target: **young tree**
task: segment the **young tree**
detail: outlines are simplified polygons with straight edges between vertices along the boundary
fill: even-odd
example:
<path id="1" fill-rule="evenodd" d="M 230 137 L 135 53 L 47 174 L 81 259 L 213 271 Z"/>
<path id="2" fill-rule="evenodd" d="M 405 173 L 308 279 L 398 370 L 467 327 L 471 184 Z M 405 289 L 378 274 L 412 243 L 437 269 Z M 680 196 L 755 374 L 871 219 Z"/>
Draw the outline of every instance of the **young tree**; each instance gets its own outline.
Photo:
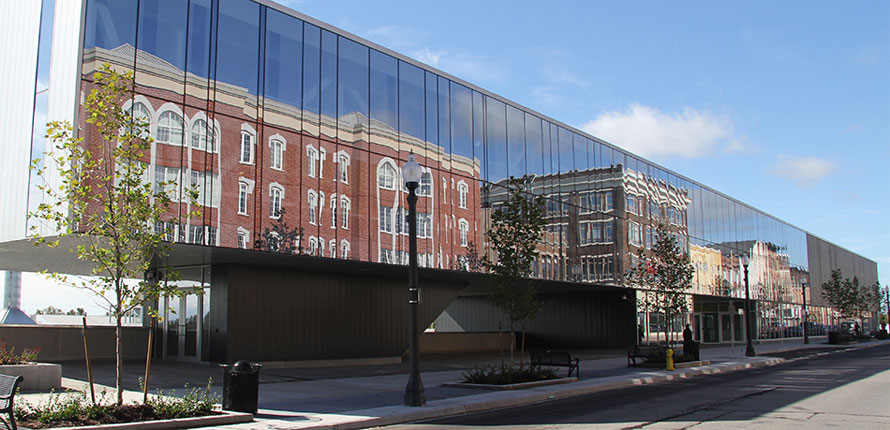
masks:
<path id="1" fill-rule="evenodd" d="M 842 318 L 852 318 L 857 316 L 859 305 L 859 281 L 855 276 L 852 280 L 842 278 L 842 273 L 840 269 L 835 269 L 831 271 L 830 279 L 822 284 L 822 297 L 834 308 L 838 311 Z"/>
<path id="2" fill-rule="evenodd" d="M 491 247 L 495 255 L 495 261 L 486 256 L 482 257 L 482 265 L 493 275 L 490 287 L 494 304 L 501 309 L 508 318 L 511 339 L 510 352 L 510 368 L 513 364 L 516 336 L 516 323 L 523 323 L 523 341 L 521 354 L 524 353 L 524 327 L 526 322 L 534 318 L 542 309 L 544 304 L 538 296 L 536 283 L 529 278 L 532 272 L 532 265 L 538 253 L 536 248 L 542 236 L 544 221 L 544 200 L 542 196 L 531 197 L 526 192 L 526 183 L 521 179 L 511 177 L 507 185 L 508 197 L 503 204 L 493 209 L 491 217 L 492 226 L 486 234 Z"/>
<path id="3" fill-rule="evenodd" d="M 93 76 L 95 85 L 83 103 L 87 127 L 97 137 L 86 143 L 82 137 L 73 137 L 71 124 L 64 122 L 50 122 L 47 126 L 47 138 L 52 144 L 46 155 L 58 168 L 59 180 L 57 184 L 46 181 L 39 187 L 48 198 L 30 215 L 57 232 L 59 238 L 75 238 L 79 244 L 72 250 L 78 259 L 91 265 L 90 276 L 69 281 L 67 276 L 56 273 L 50 275 L 55 280 L 88 290 L 107 303 L 115 323 L 115 345 L 117 404 L 123 403 L 122 317 L 133 309 L 156 299 L 161 295 L 177 295 L 177 290 L 173 284 L 159 282 L 148 276 L 153 258 L 168 255 L 170 249 L 161 242 L 167 232 L 155 226 L 173 223 L 161 223 L 162 219 L 178 221 L 168 214 L 174 201 L 168 191 L 177 192 L 175 182 L 163 182 L 154 187 L 146 178 L 147 159 L 151 147 L 150 124 L 144 119 L 132 116 L 123 106 L 133 96 L 132 72 L 119 73 L 106 63 Z M 40 235 L 36 226 L 31 232 L 36 245 L 60 246 L 60 239 L 50 240 Z M 40 177 L 46 179 L 44 166 L 38 158 L 31 163 Z M 188 193 L 194 203 L 197 194 L 191 189 Z M 194 211 L 187 216 L 196 216 L 198 212 Z"/>
<path id="4" fill-rule="evenodd" d="M 691 284 L 694 274 L 694 268 L 690 262 L 689 255 L 680 248 L 675 237 L 671 235 L 663 224 L 659 224 L 656 229 L 657 238 L 656 242 L 651 249 L 640 249 L 638 256 L 638 263 L 628 271 L 627 277 L 629 282 L 641 288 L 641 295 L 637 298 L 639 306 L 663 314 L 665 319 L 666 340 L 670 341 L 667 329 L 675 317 L 688 310 L 688 298 L 686 292 L 691 288 Z"/>

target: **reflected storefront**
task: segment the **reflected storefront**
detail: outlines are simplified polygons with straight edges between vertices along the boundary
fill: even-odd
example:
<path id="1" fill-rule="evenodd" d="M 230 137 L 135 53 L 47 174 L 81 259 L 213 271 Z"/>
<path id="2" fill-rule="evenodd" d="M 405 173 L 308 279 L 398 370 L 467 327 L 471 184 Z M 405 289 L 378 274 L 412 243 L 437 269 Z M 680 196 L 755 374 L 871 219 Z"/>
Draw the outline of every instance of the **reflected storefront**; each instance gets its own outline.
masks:
<path id="1" fill-rule="evenodd" d="M 604 288 L 630 288 L 623 276 L 636 262 L 635 255 L 656 243 L 656 227 L 661 223 L 689 255 L 696 272 L 690 292 L 690 313 L 671 323 L 640 308 L 630 315 L 649 337 L 693 323 L 697 338 L 707 342 L 734 342 L 745 337 L 739 322 L 745 290 L 739 256 L 751 256 L 749 287 L 757 304 L 758 337 L 793 336 L 802 319 L 802 279 L 819 286 L 832 260 L 814 252 L 808 233 L 614 146 L 425 65 L 278 6 L 246 0 L 90 0 L 86 2 L 81 91 L 93 88 L 91 75 L 104 61 L 135 74 L 136 94 L 124 107 L 151 122 L 152 150 L 145 157 L 151 183 L 174 181 L 175 205 L 159 228 L 171 242 L 322 258 L 326 260 L 407 265 L 407 229 L 400 167 L 411 153 L 425 168 L 418 192 L 418 260 L 421 267 L 451 271 L 478 271 L 478 256 L 491 255 L 485 238 L 491 215 L 506 195 L 505 185 L 510 177 L 524 178 L 529 194 L 544 196 L 547 223 L 532 273 L 543 282 L 572 284 L 579 294 Z M 205 323 L 211 308 L 210 267 L 183 277 L 182 287 L 205 292 L 162 300 L 164 357 L 203 360 L 209 350 Z M 830 313 L 819 295 L 807 288 L 810 320 L 830 325 Z M 877 277 L 875 263 L 855 255 L 860 279 L 867 284 Z M 81 117 L 82 136 L 91 145 L 99 138 Z M 200 194 L 195 203 L 181 189 L 193 185 Z M 202 211 L 199 218 L 185 218 L 197 203 Z"/>

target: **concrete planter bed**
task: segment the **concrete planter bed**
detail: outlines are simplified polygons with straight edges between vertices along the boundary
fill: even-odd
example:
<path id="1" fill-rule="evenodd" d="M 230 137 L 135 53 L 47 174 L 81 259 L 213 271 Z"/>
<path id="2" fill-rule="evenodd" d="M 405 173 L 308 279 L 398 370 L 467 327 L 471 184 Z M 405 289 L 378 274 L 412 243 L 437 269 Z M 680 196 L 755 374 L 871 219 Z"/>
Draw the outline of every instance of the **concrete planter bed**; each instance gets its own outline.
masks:
<path id="1" fill-rule="evenodd" d="M 78 426 L 72 427 L 46 427 L 55 430 L 96 430 L 109 429 L 120 430 L 153 429 L 180 429 L 184 428 L 213 427 L 249 422 L 253 422 L 253 415 L 248 413 L 221 411 L 216 411 L 216 414 L 212 415 L 197 417 L 160 420 L 110 424 Z"/>
<path id="2" fill-rule="evenodd" d="M 25 379 L 20 386 L 23 391 L 47 391 L 61 388 L 62 366 L 58 364 L 44 363 L 27 363 L 29 364 L 6 365 L 0 365 L 0 374 L 12 376 L 21 376 Z"/>
<path id="3" fill-rule="evenodd" d="M 458 383 L 452 383 L 442 384 L 446 387 L 467 388 L 493 390 L 513 390 L 524 389 L 542 386 L 564 384 L 578 381 L 579 380 L 573 377 L 571 378 L 561 378 L 536 381 L 512 384 L 499 385 L 493 384 Z"/>

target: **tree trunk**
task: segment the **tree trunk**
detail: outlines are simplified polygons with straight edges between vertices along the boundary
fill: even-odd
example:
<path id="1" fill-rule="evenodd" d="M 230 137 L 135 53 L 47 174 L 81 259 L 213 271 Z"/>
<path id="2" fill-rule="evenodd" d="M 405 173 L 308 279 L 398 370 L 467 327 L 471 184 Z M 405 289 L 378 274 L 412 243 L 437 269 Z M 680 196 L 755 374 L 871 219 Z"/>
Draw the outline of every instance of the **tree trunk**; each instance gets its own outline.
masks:
<path id="1" fill-rule="evenodd" d="M 524 364 L 524 354 L 525 348 L 526 334 L 527 328 L 526 330 L 525 324 L 523 324 L 522 331 L 521 345 L 520 354 L 520 372 L 523 368 Z"/>
<path id="2" fill-rule="evenodd" d="M 514 360 L 515 342 L 516 344 L 515 327 L 514 323 L 511 319 L 510 326 L 511 341 L 510 346 L 510 357 L 509 366 L 512 370 L 515 362 Z"/>
<path id="3" fill-rule="evenodd" d="M 120 312 L 118 311 L 115 317 L 116 322 L 115 337 L 116 376 L 117 405 L 123 405 L 123 388 L 122 384 L 123 380 L 122 341 L 122 325 Z"/>

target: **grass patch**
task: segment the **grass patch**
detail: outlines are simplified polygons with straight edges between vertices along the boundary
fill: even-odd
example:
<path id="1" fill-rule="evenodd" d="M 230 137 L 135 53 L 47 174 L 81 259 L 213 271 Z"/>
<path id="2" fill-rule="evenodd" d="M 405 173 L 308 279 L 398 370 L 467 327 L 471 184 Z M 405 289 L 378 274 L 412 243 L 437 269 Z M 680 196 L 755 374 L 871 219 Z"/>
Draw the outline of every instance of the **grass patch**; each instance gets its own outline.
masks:
<path id="1" fill-rule="evenodd" d="M 554 379 L 557 378 L 556 370 L 552 368 L 535 366 L 526 367 L 521 369 L 512 367 L 502 366 L 483 366 L 464 371 L 462 375 L 465 383 L 497 385 L 505 385 Z"/>

